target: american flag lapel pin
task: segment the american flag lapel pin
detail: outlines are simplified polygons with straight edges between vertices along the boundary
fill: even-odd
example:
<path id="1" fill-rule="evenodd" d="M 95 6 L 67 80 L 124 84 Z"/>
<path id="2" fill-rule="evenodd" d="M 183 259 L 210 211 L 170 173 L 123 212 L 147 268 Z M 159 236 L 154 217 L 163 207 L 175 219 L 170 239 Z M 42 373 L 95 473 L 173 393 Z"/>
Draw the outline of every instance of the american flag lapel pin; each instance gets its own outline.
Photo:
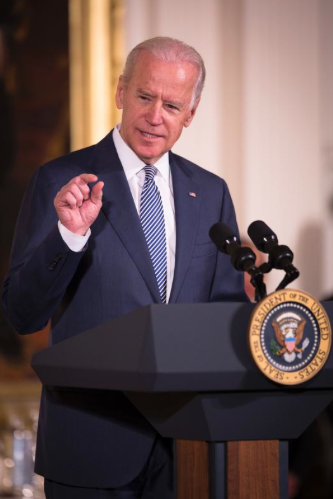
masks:
<path id="1" fill-rule="evenodd" d="M 190 190 L 189 195 L 190 196 L 194 198 L 196 198 L 196 196 L 197 196 L 195 192 L 191 192 Z"/>

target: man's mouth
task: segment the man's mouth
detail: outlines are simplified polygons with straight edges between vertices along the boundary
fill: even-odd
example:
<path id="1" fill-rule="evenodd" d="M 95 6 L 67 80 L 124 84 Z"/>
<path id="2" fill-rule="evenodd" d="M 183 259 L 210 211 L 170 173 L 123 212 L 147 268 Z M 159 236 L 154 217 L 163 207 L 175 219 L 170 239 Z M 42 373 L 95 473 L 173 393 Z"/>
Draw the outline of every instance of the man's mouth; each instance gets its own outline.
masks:
<path id="1" fill-rule="evenodd" d="M 141 135 L 146 138 L 151 139 L 157 139 L 162 137 L 159 135 L 151 134 L 146 132 L 140 131 Z"/>

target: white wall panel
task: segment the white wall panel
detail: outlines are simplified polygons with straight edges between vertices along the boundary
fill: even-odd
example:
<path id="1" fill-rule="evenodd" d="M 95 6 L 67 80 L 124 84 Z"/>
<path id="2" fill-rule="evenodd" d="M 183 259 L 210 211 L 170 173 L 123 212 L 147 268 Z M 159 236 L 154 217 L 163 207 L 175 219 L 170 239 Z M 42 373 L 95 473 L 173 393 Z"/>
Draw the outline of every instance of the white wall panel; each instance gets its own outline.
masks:
<path id="1" fill-rule="evenodd" d="M 319 296 L 326 290 L 333 289 L 333 220 L 328 215 L 328 199 L 333 196 L 333 124 L 333 89 L 333 1 L 327 0 L 126 0 L 126 41 L 128 50 L 144 39 L 152 36 L 165 35 L 179 38 L 194 46 L 204 57 L 208 72 L 207 83 L 196 118 L 173 150 L 226 178 L 234 199 L 241 230 L 244 234 L 249 223 L 258 218 L 264 219 L 277 232 L 281 242 L 289 245 L 296 252 L 295 264 L 300 268 L 302 276 L 297 285 Z M 269 288 L 280 279 L 278 273 Z"/>
<path id="2" fill-rule="evenodd" d="M 243 179 L 246 185 L 243 208 L 245 225 L 258 218 L 264 218 L 278 234 L 281 242 L 289 245 L 297 254 L 295 262 L 302 272 L 297 285 L 319 296 L 322 286 L 322 270 L 319 258 L 315 258 L 317 242 L 321 240 L 321 225 L 324 206 L 321 181 L 320 126 L 320 84 L 319 63 L 320 59 L 319 26 L 320 9 L 317 1 L 294 0 L 290 1 L 270 0 L 252 0 L 245 4 L 244 23 L 244 115 L 244 161 L 245 165 Z"/>

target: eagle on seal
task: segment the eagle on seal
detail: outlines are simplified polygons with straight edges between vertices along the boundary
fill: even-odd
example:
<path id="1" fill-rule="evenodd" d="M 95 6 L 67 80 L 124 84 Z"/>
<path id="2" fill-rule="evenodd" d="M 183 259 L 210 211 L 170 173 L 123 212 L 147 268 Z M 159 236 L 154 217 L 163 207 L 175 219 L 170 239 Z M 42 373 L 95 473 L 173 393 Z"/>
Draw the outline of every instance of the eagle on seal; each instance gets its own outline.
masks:
<path id="1" fill-rule="evenodd" d="M 273 319 L 272 324 L 275 332 L 275 336 L 277 341 L 281 347 L 281 349 L 277 351 L 277 355 L 283 356 L 284 360 L 289 363 L 296 359 L 296 353 L 300 359 L 303 351 L 308 345 L 310 341 L 306 338 L 300 348 L 299 345 L 303 338 L 304 329 L 306 321 L 303 317 L 293 312 L 286 312 L 281 314 L 275 319 Z"/>

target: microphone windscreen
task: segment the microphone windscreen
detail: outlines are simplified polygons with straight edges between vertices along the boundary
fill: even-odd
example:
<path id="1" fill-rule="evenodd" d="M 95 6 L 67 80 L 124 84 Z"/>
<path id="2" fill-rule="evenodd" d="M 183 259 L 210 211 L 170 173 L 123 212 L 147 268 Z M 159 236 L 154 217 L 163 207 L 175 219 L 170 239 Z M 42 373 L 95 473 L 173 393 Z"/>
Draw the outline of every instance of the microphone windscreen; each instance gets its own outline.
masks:
<path id="1" fill-rule="evenodd" d="M 220 251 L 225 252 L 225 245 L 229 242 L 227 241 L 240 243 L 236 234 L 225 224 L 220 222 L 213 225 L 209 231 L 209 235 L 214 244 L 217 246 Z"/>
<path id="2" fill-rule="evenodd" d="M 279 241 L 275 233 L 269 228 L 265 222 L 259 220 L 251 223 L 248 229 L 248 234 L 251 239 L 255 245 L 260 251 L 264 251 L 264 246 L 268 240 L 273 240 L 277 242 Z"/>

